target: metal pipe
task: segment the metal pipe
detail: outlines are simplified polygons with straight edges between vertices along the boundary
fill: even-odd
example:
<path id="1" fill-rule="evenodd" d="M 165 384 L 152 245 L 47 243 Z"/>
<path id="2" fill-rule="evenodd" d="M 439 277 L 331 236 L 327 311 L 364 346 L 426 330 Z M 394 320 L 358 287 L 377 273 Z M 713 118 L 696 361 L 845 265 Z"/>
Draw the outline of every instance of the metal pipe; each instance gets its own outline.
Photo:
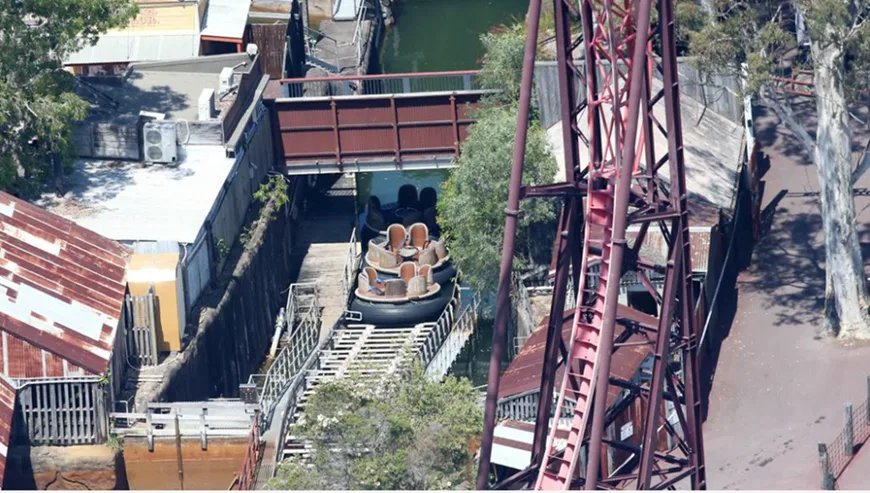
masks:
<path id="1" fill-rule="evenodd" d="M 476 487 L 479 491 L 488 489 L 489 472 L 497 407 L 497 399 L 500 375 L 500 365 L 504 353 L 509 313 L 512 265 L 514 255 L 521 186 L 532 93 L 534 66 L 541 7 L 541 0 L 530 0 L 527 16 L 527 31 L 518 111 L 508 201 L 505 211 L 506 215 L 503 248 L 496 307 L 484 418 L 484 425 Z"/>
<path id="2" fill-rule="evenodd" d="M 585 490 L 596 490 L 600 468 L 601 446 L 604 430 L 608 384 L 613 343 L 613 334 L 616 317 L 618 292 L 624 252 L 626 247 L 625 234 L 632 176 L 632 166 L 635 156 L 635 143 L 638 127 L 638 120 L 643 84 L 635 83 L 629 88 L 628 105 L 628 118 L 624 135 L 621 162 L 618 172 L 614 202 L 611 257 L 607 282 L 606 303 L 602 319 L 600 338 L 597 387 L 595 393 L 586 475 Z M 637 26 L 630 80 L 639 82 L 644 75 L 650 19 L 650 2 L 642 1 L 638 3 Z M 614 64 L 613 71 L 618 69 Z"/>

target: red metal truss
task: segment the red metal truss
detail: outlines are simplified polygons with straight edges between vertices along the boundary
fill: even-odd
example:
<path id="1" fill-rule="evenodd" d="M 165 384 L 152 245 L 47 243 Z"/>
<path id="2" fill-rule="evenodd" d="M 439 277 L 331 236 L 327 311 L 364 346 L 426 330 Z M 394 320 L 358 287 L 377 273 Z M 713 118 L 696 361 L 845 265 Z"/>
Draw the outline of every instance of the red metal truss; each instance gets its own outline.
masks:
<path id="1" fill-rule="evenodd" d="M 536 489 L 609 488 L 661 489 L 684 483 L 696 490 L 705 488 L 697 357 L 698 335 L 693 316 L 694 299 L 674 28 L 673 0 L 658 0 L 658 22 L 651 24 L 652 2 L 643 0 L 554 0 L 566 183 L 521 191 L 523 153 L 541 0 L 531 0 L 523 79 L 503 254 L 477 489 L 487 488 L 503 342 L 510 305 L 509 292 L 519 198 L 554 194 L 564 198 L 557 238 L 554 289 L 530 468 L 508 482 L 531 482 Z M 651 351 L 651 372 L 638 382 L 616 382 L 610 370 L 611 361 L 638 334 Z M 656 326 L 621 315 L 632 310 L 619 310 L 620 285 L 627 273 L 640 282 L 656 302 Z M 621 411 L 640 399 L 640 436 L 626 439 L 606 433 Z M 639 256 L 650 227 L 659 229 L 668 244 L 667 265 L 658 265 Z M 570 340 L 562 340 L 562 323 L 568 278 L 572 276 L 577 300 Z M 570 401 L 571 415 L 567 446 L 556 447 L 557 418 Z M 608 386 L 619 385 L 626 391 L 614 408 L 607 408 Z M 619 452 L 621 465 L 613 469 L 602 464 L 601 456 Z M 667 136 L 667 149 L 655 149 L 655 131 Z M 625 239 L 628 226 L 636 228 L 633 245 Z M 566 365 L 560 382 L 554 382 L 557 366 Z M 661 292 L 654 287 L 653 279 L 664 280 Z M 584 97 L 577 98 L 576 83 L 582 85 Z M 559 391 L 555 409 L 552 405 L 554 389 Z"/>

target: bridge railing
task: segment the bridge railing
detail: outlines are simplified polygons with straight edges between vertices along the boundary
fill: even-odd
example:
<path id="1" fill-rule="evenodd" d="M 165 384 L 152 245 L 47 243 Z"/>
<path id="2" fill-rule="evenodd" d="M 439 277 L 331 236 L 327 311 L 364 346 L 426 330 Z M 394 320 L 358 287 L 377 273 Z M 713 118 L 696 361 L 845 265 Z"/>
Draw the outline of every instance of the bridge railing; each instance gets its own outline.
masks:
<path id="1" fill-rule="evenodd" d="M 399 94 L 441 92 L 476 91 L 481 89 L 478 79 L 478 71 L 452 71 L 444 72 L 394 74 L 377 74 L 361 76 L 338 76 L 286 79 L 278 81 L 285 87 L 285 97 L 295 98 L 310 96 L 345 96 Z"/>

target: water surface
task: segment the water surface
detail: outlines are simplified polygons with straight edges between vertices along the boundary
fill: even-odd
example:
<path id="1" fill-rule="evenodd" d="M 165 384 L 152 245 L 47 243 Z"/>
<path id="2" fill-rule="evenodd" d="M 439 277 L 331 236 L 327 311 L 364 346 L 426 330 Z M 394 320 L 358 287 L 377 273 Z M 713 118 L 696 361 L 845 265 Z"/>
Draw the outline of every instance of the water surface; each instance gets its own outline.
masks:
<path id="1" fill-rule="evenodd" d="M 399 0 L 394 12 L 396 23 L 386 30 L 380 55 L 382 73 L 396 73 L 463 70 L 476 69 L 484 50 L 478 38 L 494 26 L 521 20 L 528 9 L 528 0 Z"/>

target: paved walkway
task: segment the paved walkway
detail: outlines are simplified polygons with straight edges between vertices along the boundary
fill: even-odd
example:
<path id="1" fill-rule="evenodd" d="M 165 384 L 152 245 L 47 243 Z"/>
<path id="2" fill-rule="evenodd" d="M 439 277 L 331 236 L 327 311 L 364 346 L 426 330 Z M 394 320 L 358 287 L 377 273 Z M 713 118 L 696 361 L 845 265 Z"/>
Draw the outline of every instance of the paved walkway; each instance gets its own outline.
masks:
<path id="1" fill-rule="evenodd" d="M 756 122 L 761 146 L 771 163 L 764 176 L 764 208 L 773 212 L 769 231 L 754 249 L 751 266 L 737 277 L 737 298 L 722 305 L 733 313 L 733 322 L 720 328 L 725 334 L 709 397 L 709 412 L 704 427 L 709 489 L 817 489 L 821 486 L 816 443 L 832 441 L 842 430 L 844 401 L 861 402 L 866 394 L 866 376 L 870 371 L 870 346 L 845 346 L 820 335 L 824 290 L 824 250 L 817 201 L 818 185 L 816 171 L 787 130 L 766 114 Z M 859 463 L 854 461 L 841 481 L 841 486 L 870 488 L 870 452 L 865 451 Z M 864 240 L 870 240 L 870 197 L 860 196 L 855 199 Z M 870 187 L 870 174 L 865 175 L 856 186 L 863 189 Z M 812 127 L 812 107 L 807 107 L 802 118 Z M 737 238 L 736 250 L 749 248 L 749 242 Z"/>

